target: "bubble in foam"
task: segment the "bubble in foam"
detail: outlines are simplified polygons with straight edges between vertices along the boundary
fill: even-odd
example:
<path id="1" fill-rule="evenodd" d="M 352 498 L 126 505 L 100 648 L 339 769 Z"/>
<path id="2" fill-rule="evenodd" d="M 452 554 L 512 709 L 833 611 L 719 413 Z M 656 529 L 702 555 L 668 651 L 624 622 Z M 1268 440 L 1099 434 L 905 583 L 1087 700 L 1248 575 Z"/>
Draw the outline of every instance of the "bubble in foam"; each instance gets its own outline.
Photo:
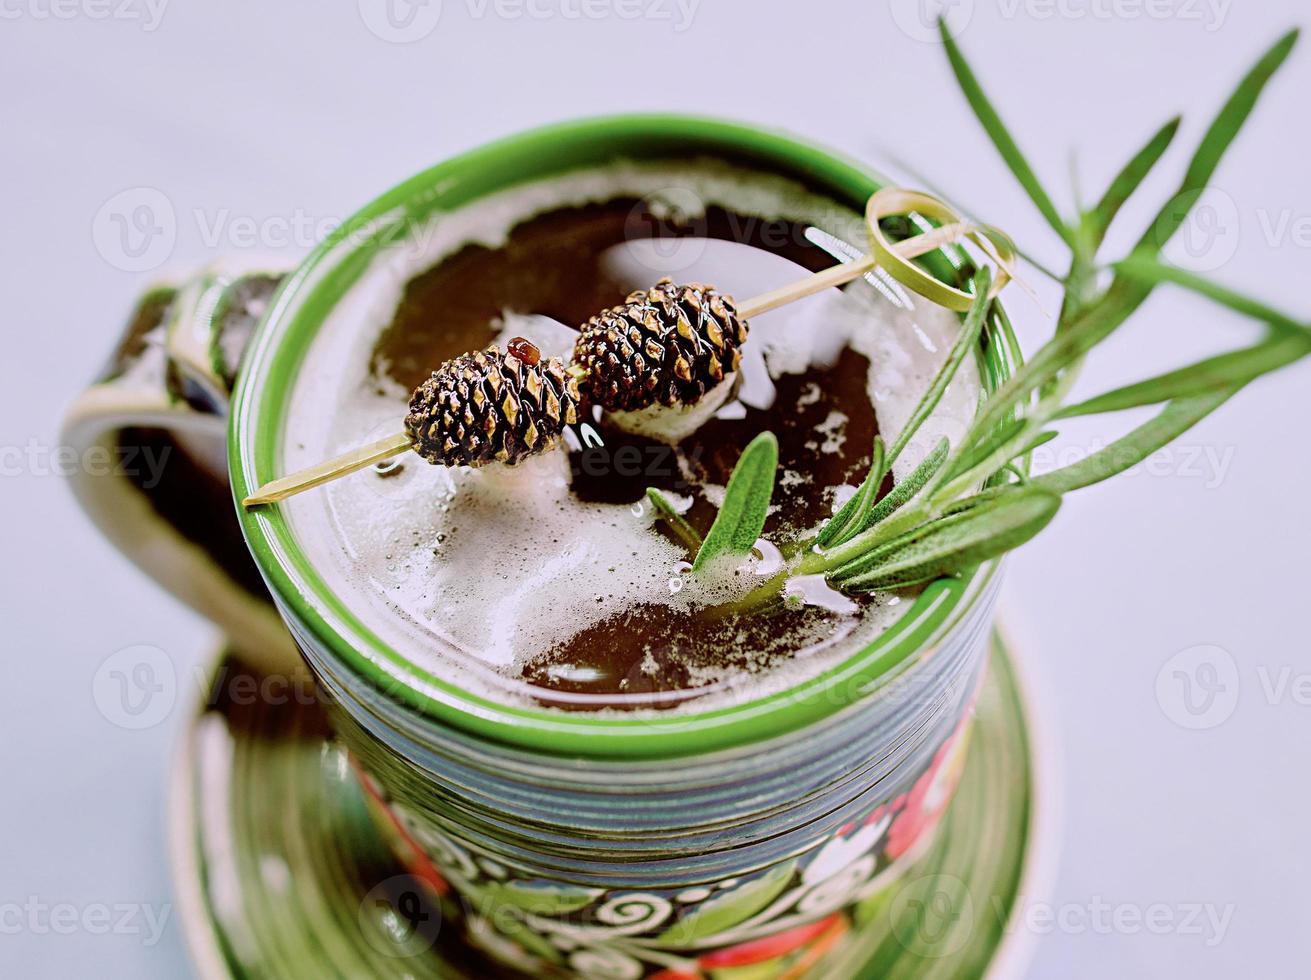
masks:
<path id="1" fill-rule="evenodd" d="M 789 577 L 785 584 L 785 601 L 789 608 L 798 608 L 809 606 L 820 608 L 839 614 L 851 614 L 857 612 L 857 607 L 853 600 L 830 585 L 822 574 Z"/>
<path id="2" fill-rule="evenodd" d="M 760 577 L 768 577 L 774 575 L 784 567 L 784 558 L 779 548 L 764 538 L 759 538 L 753 547 L 757 561 L 750 567 L 754 574 Z"/>

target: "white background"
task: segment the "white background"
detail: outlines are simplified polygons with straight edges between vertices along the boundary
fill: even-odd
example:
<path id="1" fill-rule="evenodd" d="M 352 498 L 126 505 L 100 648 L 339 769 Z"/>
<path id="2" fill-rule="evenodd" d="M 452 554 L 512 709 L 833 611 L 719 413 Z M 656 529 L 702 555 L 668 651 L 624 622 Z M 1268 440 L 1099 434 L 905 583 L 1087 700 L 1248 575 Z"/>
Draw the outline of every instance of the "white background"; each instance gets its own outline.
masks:
<path id="1" fill-rule="evenodd" d="M 374 35 L 356 3 L 173 0 L 157 17 L 135 0 L 68 0 L 54 17 L 50 0 L 3 0 L 0 4 L 0 132 L 3 138 L 0 287 L 5 319 L 0 371 L 3 520 L 4 673 L 0 675 L 0 903 L 169 903 L 162 820 L 165 766 L 185 711 L 143 732 L 118 729 L 94 707 L 91 678 L 108 655 L 136 643 L 161 647 L 187 677 L 211 645 L 210 631 L 100 542 L 58 478 L 11 449 L 56 444 L 60 411 L 99 368 L 133 298 L 149 277 L 237 251 L 301 255 L 311 241 L 281 239 L 286 226 L 341 218 L 393 183 L 459 150 L 545 121 L 603 112 L 666 109 L 724 115 L 789 129 L 873 162 L 899 156 L 1039 256 L 1059 262 L 1058 244 L 1023 198 L 967 113 L 936 42 L 922 40 L 913 0 L 888 4 L 703 0 L 685 14 L 671 0 L 609 3 L 446 1 L 422 39 L 399 45 Z M 1311 954 L 1306 781 L 1311 707 L 1265 689 L 1311 671 L 1307 630 L 1307 436 L 1309 364 L 1257 384 L 1184 439 L 1188 452 L 1069 500 L 1053 526 L 1010 563 L 1008 607 L 1027 659 L 1039 668 L 1049 749 L 1061 774 L 1060 844 L 1051 893 L 1025 897 L 1063 911 L 1064 925 L 1037 928 L 1032 977 L 1301 975 Z M 1115 236 L 1123 244 L 1168 191 L 1211 112 L 1249 62 L 1295 20 L 1302 3 L 1169 0 L 956 0 L 961 42 L 1062 208 L 1072 207 L 1072 155 L 1088 199 L 1169 113 L 1187 113 L 1179 147 Z M 1221 171 L 1209 259 L 1222 263 L 1215 274 L 1306 317 L 1311 199 L 1306 183 L 1311 50 L 1301 50 L 1278 80 Z M 6 920 L 0 938 L 2 976 L 175 977 L 187 969 L 176 920 L 150 948 L 139 935 L 51 934 Z M 1159 296 L 1090 363 L 1082 390 L 1091 393 L 1250 336 L 1238 319 L 1176 293 Z M 146 186 L 164 194 L 176 214 L 177 239 L 153 273 L 122 272 L 92 232 L 97 213 L 116 193 Z M 1236 666 L 1202 730 L 1190 730 L 1175 668 L 1204 681 L 1189 647 L 1218 644 Z M 1195 903 L 1230 917 L 1225 932 L 1133 929 L 1130 917 L 1163 904 L 1178 923 Z M 1042 335 L 1043 317 L 1017 292 L 1009 301 L 1030 347 Z M 1072 429 L 1066 445 L 1089 446 L 1113 430 L 1101 421 Z M 1128 909 L 1108 933 L 1093 920 L 1099 903 Z"/>

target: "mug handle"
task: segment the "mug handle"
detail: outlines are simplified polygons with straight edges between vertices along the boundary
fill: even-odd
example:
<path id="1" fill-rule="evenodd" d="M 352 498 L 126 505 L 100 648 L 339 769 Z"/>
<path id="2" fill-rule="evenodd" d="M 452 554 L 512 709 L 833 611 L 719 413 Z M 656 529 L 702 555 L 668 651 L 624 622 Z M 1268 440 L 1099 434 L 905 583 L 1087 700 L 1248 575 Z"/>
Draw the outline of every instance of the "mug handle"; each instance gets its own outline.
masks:
<path id="1" fill-rule="evenodd" d="M 301 669 L 299 656 L 245 547 L 231 501 L 226 464 L 227 412 L 233 384 L 246 344 L 285 276 L 283 271 L 240 270 L 228 264 L 207 268 L 183 282 L 153 286 L 137 303 L 102 375 L 69 407 L 60 439 L 75 497 L 95 525 L 125 555 L 172 594 L 222 628 L 247 663 L 268 672 L 289 673 Z"/>

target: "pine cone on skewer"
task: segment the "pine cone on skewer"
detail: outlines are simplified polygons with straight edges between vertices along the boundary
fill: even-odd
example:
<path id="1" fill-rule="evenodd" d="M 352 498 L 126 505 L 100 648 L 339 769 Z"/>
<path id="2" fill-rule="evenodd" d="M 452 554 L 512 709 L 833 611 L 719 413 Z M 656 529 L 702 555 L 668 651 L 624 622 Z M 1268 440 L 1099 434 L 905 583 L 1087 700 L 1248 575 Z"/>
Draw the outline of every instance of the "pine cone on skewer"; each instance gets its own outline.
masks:
<path id="1" fill-rule="evenodd" d="M 576 423 L 583 397 L 609 411 L 609 421 L 628 431 L 675 443 L 711 417 L 731 394 L 748 328 L 746 312 L 754 316 L 865 275 L 882 262 L 901 261 L 907 274 L 909 259 L 976 232 L 937 199 L 901 188 L 884 188 L 870 200 L 869 212 L 880 218 L 912 207 L 952 218 L 950 224 L 893 246 L 885 242 L 879 254 L 847 262 L 749 299 L 739 308 L 729 297 L 701 284 L 676 285 L 666 278 L 650 289 L 631 293 L 626 303 L 601 313 L 582 326 L 570 366 L 553 357 L 543 364 L 536 347 L 517 337 L 504 354 L 496 348 L 451 359 L 415 390 L 402 431 L 267 482 L 242 499 L 247 508 L 276 502 L 411 450 L 437 465 L 478 465 L 498 461 L 512 464 L 557 445 L 565 426 Z M 1004 235 L 988 236 L 1006 255 L 994 258 L 1005 272 L 1015 255 Z M 961 290 L 947 290 L 948 308 L 966 310 L 974 300 Z M 892 273 L 894 277 L 918 292 L 915 276 Z"/>
<path id="2" fill-rule="evenodd" d="M 477 466 L 496 461 L 512 465 L 557 445 L 565 426 L 577 423 L 580 396 L 577 381 L 559 358 L 542 359 L 536 347 L 520 338 L 513 339 L 504 353 L 494 345 L 485 350 L 463 354 L 445 363 L 413 391 L 405 423 L 414 451 L 431 463 L 450 466 Z"/>
<path id="3" fill-rule="evenodd" d="M 747 339 L 748 325 L 738 314 L 730 297 L 701 284 L 676 285 L 667 277 L 650 289 L 632 292 L 623 305 L 606 310 L 584 324 L 575 346 L 574 361 L 587 372 L 585 382 L 587 398 L 611 411 L 638 411 L 654 405 L 691 406 L 739 368 L 741 347 Z"/>

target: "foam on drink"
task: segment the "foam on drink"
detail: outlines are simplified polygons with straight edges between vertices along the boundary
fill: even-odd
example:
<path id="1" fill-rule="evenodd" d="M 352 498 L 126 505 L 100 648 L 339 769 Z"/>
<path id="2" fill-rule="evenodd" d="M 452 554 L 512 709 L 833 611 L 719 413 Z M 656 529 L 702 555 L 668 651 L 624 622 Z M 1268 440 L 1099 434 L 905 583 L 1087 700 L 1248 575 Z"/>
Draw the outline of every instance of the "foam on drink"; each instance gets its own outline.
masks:
<path id="1" fill-rule="evenodd" d="M 895 437 L 959 329 L 958 318 L 879 279 L 829 291 L 753 319 L 737 392 L 675 452 L 653 440 L 615 434 L 598 414 L 569 434 L 570 446 L 512 468 L 446 469 L 407 456 L 385 476 L 365 471 L 285 504 L 301 546 L 340 597 L 379 637 L 422 668 L 498 699 L 590 707 L 696 703 L 760 695 L 828 667 L 887 627 L 907 605 L 888 597 L 854 600 L 810 579 L 790 582 L 781 614 L 726 619 L 710 612 L 762 582 L 785 560 L 775 546 L 804 538 L 855 491 L 867 465 L 874 430 Z M 606 167 L 511 189 L 428 223 L 401 248 L 388 250 L 336 307 L 308 353 L 292 398 L 283 466 L 288 470 L 397 430 L 412 385 L 441 360 L 495 339 L 528 338 L 547 356 L 570 354 L 577 322 L 662 276 L 710 283 L 742 300 L 778 285 L 832 260 L 814 242 L 863 240 L 861 216 L 780 178 L 699 162 Z M 642 490 L 656 484 L 704 530 L 724 494 L 724 481 L 752 426 L 778 429 L 784 450 L 771 520 L 758 553 L 695 578 L 687 573 L 688 551 L 656 527 Z M 903 477 L 943 435 L 957 441 L 977 405 L 978 374 L 971 362 L 958 374 L 936 412 L 897 463 L 895 477 Z M 708 234 L 675 239 L 633 237 L 632 214 L 655 215 L 676 202 L 676 223 Z M 776 227 L 788 234 L 775 248 L 764 232 Z M 586 473 L 589 455 L 602 461 L 604 472 Z"/>

